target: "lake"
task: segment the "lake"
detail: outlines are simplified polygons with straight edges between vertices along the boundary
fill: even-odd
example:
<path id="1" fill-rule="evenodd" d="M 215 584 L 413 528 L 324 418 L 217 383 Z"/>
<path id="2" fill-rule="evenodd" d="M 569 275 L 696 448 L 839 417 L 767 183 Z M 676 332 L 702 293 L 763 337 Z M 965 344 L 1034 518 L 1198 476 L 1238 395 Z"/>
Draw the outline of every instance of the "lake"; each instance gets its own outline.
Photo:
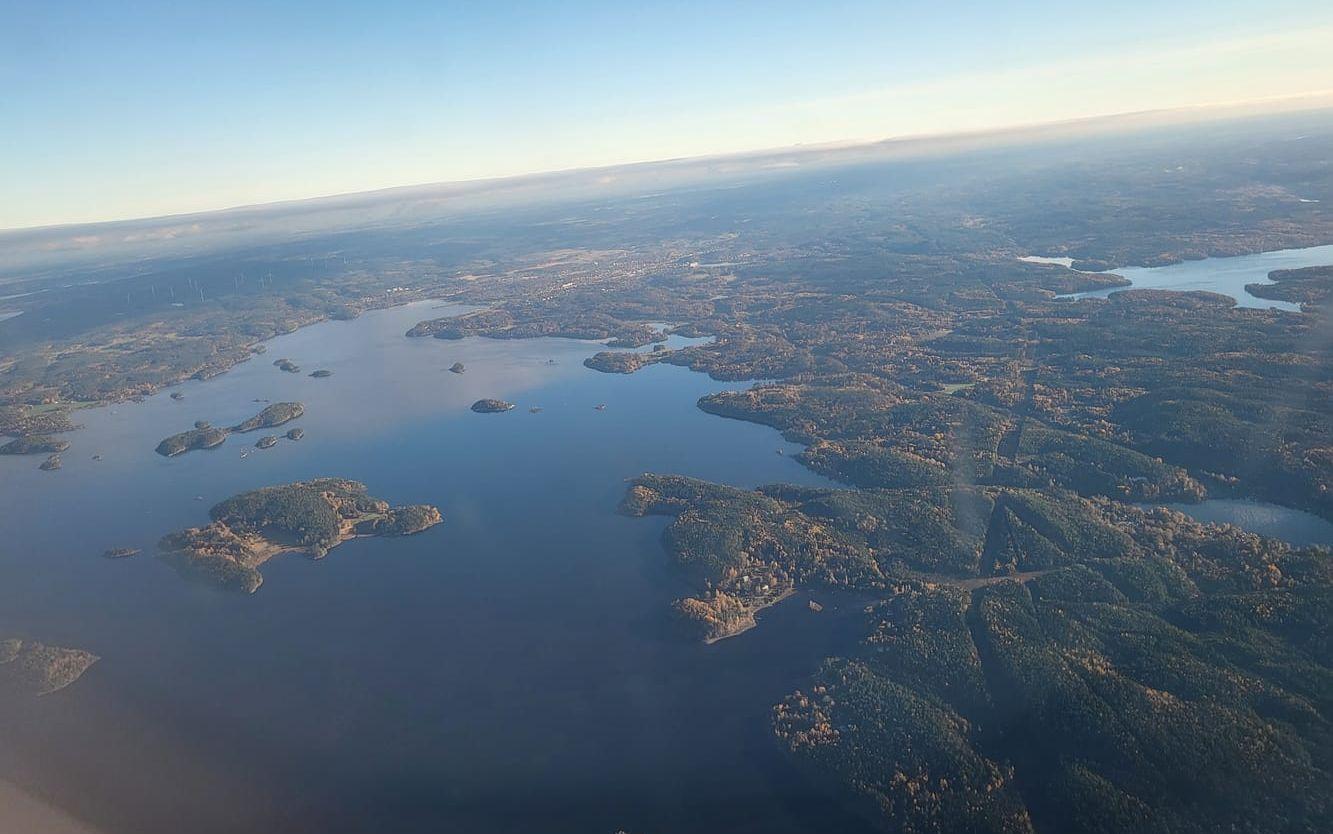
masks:
<path id="1" fill-rule="evenodd" d="M 1209 499 L 1197 504 L 1165 504 L 1168 508 L 1182 512 L 1201 522 L 1231 524 L 1259 534 L 1282 539 L 1296 546 L 1322 545 L 1333 548 L 1333 523 L 1309 513 L 1264 502 L 1238 499 Z"/>
<path id="2" fill-rule="evenodd" d="M 708 416 L 694 406 L 698 396 L 738 386 L 664 364 L 628 376 L 597 374 L 580 363 L 602 346 L 570 340 L 406 339 L 411 324 L 459 309 L 418 304 L 309 327 L 269 342 L 268 352 L 210 381 L 188 383 L 143 402 L 81 411 L 60 472 L 39 472 L 40 457 L 0 458 L 4 550 L 0 555 L 0 633 L 88 649 L 103 657 L 79 682 L 53 695 L 14 703 L 0 720 L 0 776 L 110 832 L 367 831 L 610 832 L 857 830 L 857 823 L 796 779 L 768 732 L 770 705 L 805 682 L 823 657 L 854 633 L 858 608 L 831 600 L 818 615 L 798 596 L 764 613 L 762 628 L 707 648 L 672 633 L 668 604 L 686 590 L 658 541 L 666 520 L 626 518 L 614 513 L 627 478 L 645 471 L 676 472 L 748 487 L 775 481 L 826 484 L 788 456 L 800 450 L 766 427 Z M 446 522 L 416 537 L 349 541 L 320 561 L 281 556 L 264 566 L 265 584 L 254 596 L 233 595 L 184 581 L 150 554 L 159 535 L 207 520 L 208 506 L 241 490 L 323 475 L 353 477 L 392 503 L 436 503 Z M 306 438 L 262 451 L 251 448 L 261 432 L 233 436 L 220 448 L 167 459 L 153 453 L 157 441 L 202 419 L 230 425 L 263 407 L 255 399 L 304 401 Z M 519 405 L 508 414 L 478 415 L 467 407 L 481 397 L 501 397 Z M 143 547 L 143 555 L 121 561 L 99 557 L 109 547 Z M 282 373 L 271 362 L 285 356 L 303 366 L 300 374 Z M 320 367 L 335 372 L 325 380 L 305 375 Z"/>
<path id="3" fill-rule="evenodd" d="M 1265 284 L 1272 283 L 1267 277 L 1271 271 L 1333 264 L 1333 245 L 1280 250 L 1240 256 L 1187 261 L 1162 267 L 1127 267 L 1110 270 L 1132 282 L 1131 286 L 1102 289 L 1065 296 L 1071 298 L 1103 297 L 1125 289 L 1164 289 L 1182 291 L 1208 291 L 1230 296 L 1242 307 L 1299 310 L 1299 304 L 1258 298 L 1245 291 L 1245 286 L 1252 283 Z M 1029 262 L 1058 263 L 1065 259 L 1028 257 Z"/>
<path id="4" fill-rule="evenodd" d="M 762 627 L 709 647 L 684 640 L 671 630 L 669 603 L 687 590 L 659 544 L 665 518 L 625 518 L 614 512 L 628 478 L 645 471 L 680 473 L 746 487 L 778 481 L 830 485 L 790 457 L 800 449 L 764 426 L 706 415 L 694 405 L 703 394 L 741 387 L 670 365 L 653 365 L 627 376 L 596 373 L 581 366 L 601 345 L 571 340 L 406 339 L 409 326 L 462 309 L 421 303 L 309 327 L 269 342 L 266 353 L 210 381 L 188 383 L 141 402 L 80 411 L 62 471 L 38 472 L 40 457 L 0 458 L 0 633 L 91 650 L 103 658 L 79 682 L 48 697 L 12 701 L 0 717 L 0 777 L 112 834 L 244 832 L 776 832 L 861 832 L 860 823 L 793 773 L 768 731 L 770 706 L 807 682 L 821 660 L 860 635 L 860 605 L 820 595 L 820 614 L 800 594 L 761 614 Z M 288 555 L 264 565 L 265 585 L 253 596 L 229 594 L 183 580 L 150 554 L 161 534 L 207 521 L 208 506 L 245 489 L 326 475 L 354 478 L 391 503 L 436 503 L 446 522 L 415 537 L 348 541 L 319 562 Z M 305 439 L 254 450 L 260 432 L 233 436 L 219 448 L 166 459 L 153 452 L 159 440 L 202 419 L 229 426 L 261 409 L 259 401 L 301 400 Z M 507 414 L 473 414 L 468 406 L 484 396 L 517 403 Z M 108 561 L 99 555 L 111 547 L 143 547 L 136 558 Z M 282 357 L 301 365 L 301 374 L 282 373 L 271 364 Z"/>

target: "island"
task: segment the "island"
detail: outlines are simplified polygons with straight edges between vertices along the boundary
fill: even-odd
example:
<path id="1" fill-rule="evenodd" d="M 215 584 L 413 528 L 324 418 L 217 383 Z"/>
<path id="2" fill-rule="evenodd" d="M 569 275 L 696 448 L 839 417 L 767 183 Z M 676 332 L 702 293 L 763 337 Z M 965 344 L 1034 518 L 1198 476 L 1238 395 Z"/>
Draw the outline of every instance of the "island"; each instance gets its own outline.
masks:
<path id="1" fill-rule="evenodd" d="M 181 401 L 185 399 L 185 394 L 179 391 L 175 391 L 170 394 L 170 398 L 175 401 Z"/>
<path id="2" fill-rule="evenodd" d="M 297 427 L 289 430 L 285 433 L 285 437 L 289 440 L 294 441 L 300 441 L 305 435 L 304 429 Z"/>
<path id="3" fill-rule="evenodd" d="M 11 638 L 0 640 L 0 691 L 8 690 L 30 695 L 46 695 L 67 687 L 76 681 L 98 660 L 98 656 L 83 650 L 51 646 L 34 641 Z"/>
<path id="4" fill-rule="evenodd" d="M 290 373 L 299 373 L 301 369 L 300 367 L 289 359 L 285 358 L 281 358 L 271 363 L 282 371 Z"/>
<path id="5" fill-rule="evenodd" d="M 103 558 L 112 559 L 118 559 L 131 557 L 137 555 L 142 551 L 138 548 L 126 547 L 119 547 L 105 550 L 102 554 Z"/>
<path id="6" fill-rule="evenodd" d="M 265 428 L 273 428 L 301 417 L 304 413 L 304 405 L 299 402 L 279 402 L 267 406 L 256 415 L 232 427 L 233 432 L 243 433 Z"/>
<path id="7" fill-rule="evenodd" d="M 70 442 L 43 435 L 28 436 L 16 438 L 0 446 L 0 455 L 57 454 L 70 449 Z"/>
<path id="8" fill-rule="evenodd" d="M 333 374 L 332 370 L 320 369 L 309 373 L 310 378 L 326 378 L 331 377 Z"/>
<path id="9" fill-rule="evenodd" d="M 255 444 L 255 447 L 259 449 L 267 449 L 275 446 L 278 442 L 278 437 L 273 435 L 269 435 L 260 438 Z"/>
<path id="10" fill-rule="evenodd" d="M 173 435 L 161 441 L 155 450 L 158 454 L 168 457 L 179 455 L 191 450 L 215 448 L 223 443 L 230 433 L 227 429 L 215 428 L 205 422 L 200 427 Z"/>
<path id="11" fill-rule="evenodd" d="M 644 366 L 659 361 L 662 357 L 662 352 L 648 355 L 631 351 L 602 351 L 584 360 L 583 364 L 588 368 L 606 373 L 628 374 L 638 370 Z"/>
<path id="12" fill-rule="evenodd" d="M 59 454 L 51 454 L 46 459 L 38 468 L 43 471 L 53 471 L 61 469 L 63 465 L 62 459 Z"/>
<path id="13" fill-rule="evenodd" d="M 460 362 L 455 362 L 448 370 L 453 373 L 457 374 L 461 374 L 465 372 L 465 367 L 464 363 Z"/>
<path id="14" fill-rule="evenodd" d="M 297 402 L 275 402 L 254 416 L 228 429 L 219 428 L 206 420 L 195 420 L 195 428 L 169 437 L 157 444 L 157 453 L 164 457 L 173 457 L 195 449 L 212 449 L 222 444 L 232 432 L 254 432 L 258 429 L 270 429 L 296 419 L 305 413 L 305 406 Z M 273 444 L 259 446 L 260 449 L 266 449 Z"/>
<path id="15" fill-rule="evenodd" d="M 497 399 L 482 399 L 472 403 L 471 410 L 478 413 L 496 413 L 505 412 L 511 410 L 515 407 L 513 403 Z"/>
<path id="16" fill-rule="evenodd" d="M 264 581 L 258 568 L 280 553 L 302 553 L 318 560 L 342 542 L 361 536 L 399 536 L 415 534 L 442 522 L 440 511 L 431 505 L 393 506 L 369 495 L 364 484 L 340 478 L 323 478 L 248 491 L 212 506 L 210 524 L 166 535 L 159 543 L 160 556 L 184 577 L 196 578 L 224 589 L 253 593 Z"/>

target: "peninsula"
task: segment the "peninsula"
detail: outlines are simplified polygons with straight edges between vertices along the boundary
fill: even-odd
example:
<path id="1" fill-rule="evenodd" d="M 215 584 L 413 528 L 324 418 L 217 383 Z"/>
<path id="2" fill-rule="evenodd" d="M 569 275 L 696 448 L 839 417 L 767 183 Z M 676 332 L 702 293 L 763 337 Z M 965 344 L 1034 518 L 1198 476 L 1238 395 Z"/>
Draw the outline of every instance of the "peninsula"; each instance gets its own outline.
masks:
<path id="1" fill-rule="evenodd" d="M 19 437 L 0 446 L 0 455 L 56 454 L 69 450 L 70 442 L 42 435 L 24 437 Z"/>

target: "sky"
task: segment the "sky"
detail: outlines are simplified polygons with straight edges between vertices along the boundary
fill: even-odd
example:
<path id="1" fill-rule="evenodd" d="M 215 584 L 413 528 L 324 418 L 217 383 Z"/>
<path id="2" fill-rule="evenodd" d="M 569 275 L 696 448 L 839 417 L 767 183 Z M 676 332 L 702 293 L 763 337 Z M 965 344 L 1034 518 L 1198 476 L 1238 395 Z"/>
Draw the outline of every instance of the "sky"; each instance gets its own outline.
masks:
<path id="1" fill-rule="evenodd" d="M 1326 0 L 1049 2 L 1044 0 L 824 2 L 652 2 L 483 2 L 117 2 L 113 0 L 0 0 L 0 229 L 155 216 L 388 187 L 769 148 L 984 129 L 1134 111 L 1206 105 L 1333 91 L 1333 4 Z"/>

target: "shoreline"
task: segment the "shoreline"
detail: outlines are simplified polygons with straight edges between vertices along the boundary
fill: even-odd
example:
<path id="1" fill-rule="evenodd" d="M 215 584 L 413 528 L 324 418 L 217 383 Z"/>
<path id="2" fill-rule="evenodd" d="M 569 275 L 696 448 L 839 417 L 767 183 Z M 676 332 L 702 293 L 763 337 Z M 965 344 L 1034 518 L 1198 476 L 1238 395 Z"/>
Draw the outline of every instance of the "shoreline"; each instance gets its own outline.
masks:
<path id="1" fill-rule="evenodd" d="M 336 320 L 331 314 L 324 313 L 300 324 L 291 330 L 244 344 L 237 349 L 245 351 L 244 355 L 220 354 L 214 357 L 217 364 L 200 367 L 161 383 L 142 383 L 142 387 L 118 396 L 94 400 L 74 400 L 35 404 L 15 403 L 9 406 L 0 405 L 0 408 L 27 408 L 34 415 L 62 412 L 71 415 L 81 410 L 142 402 L 171 388 L 193 382 L 204 382 L 224 374 L 264 353 L 256 348 L 280 338 L 316 325 Z M 365 308 L 358 310 L 353 320 L 366 313 L 403 307 L 418 303 L 436 302 L 447 305 L 451 302 L 446 298 L 434 297 L 424 288 L 420 296 L 402 299 L 395 297 L 388 303 L 369 302 Z M 73 428 L 66 431 L 43 432 L 49 434 L 72 435 L 83 429 L 83 425 L 75 424 Z M 0 434 L 0 438 L 11 438 L 25 436 Z"/>
<path id="2" fill-rule="evenodd" d="M 739 628 L 720 635 L 707 637 L 702 640 L 704 645 L 713 645 L 724 640 L 738 636 L 758 626 L 757 615 L 761 612 L 782 602 L 797 593 L 797 589 L 792 587 L 770 601 L 753 609 L 749 613 L 749 622 Z"/>

